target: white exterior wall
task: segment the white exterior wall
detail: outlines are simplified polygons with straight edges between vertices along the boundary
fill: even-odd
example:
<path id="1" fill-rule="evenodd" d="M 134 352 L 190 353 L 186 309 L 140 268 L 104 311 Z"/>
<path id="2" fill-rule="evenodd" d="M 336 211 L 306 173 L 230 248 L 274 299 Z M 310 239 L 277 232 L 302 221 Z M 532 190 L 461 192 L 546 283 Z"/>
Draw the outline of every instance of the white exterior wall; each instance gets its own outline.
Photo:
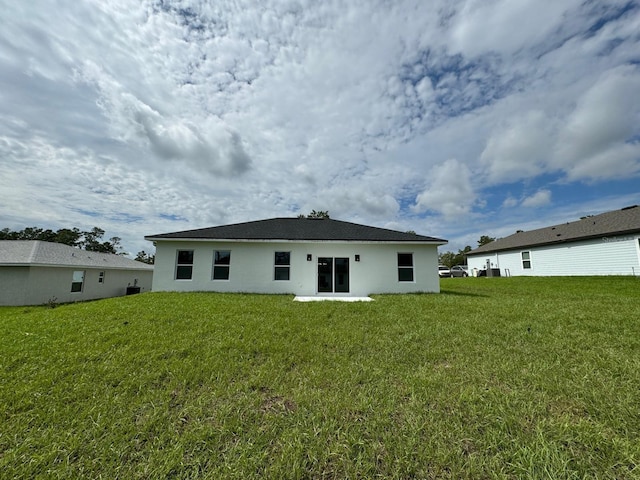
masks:
<path id="1" fill-rule="evenodd" d="M 99 299 L 125 295 L 127 286 L 133 286 L 136 280 L 142 292 L 151 290 L 153 271 L 149 270 L 127 270 L 123 269 L 99 270 L 94 268 L 72 267 L 56 267 L 24 266 L 22 267 L 0 267 L 0 305 L 6 306 L 29 305 L 41 305 L 51 301 L 62 303 Z M 83 287 L 81 292 L 71 292 L 73 273 L 77 269 L 85 272 Z M 101 271 L 105 272 L 104 283 L 99 283 L 98 278 Z"/>
<path id="2" fill-rule="evenodd" d="M 502 252 L 497 252 L 486 255 L 480 254 L 468 257 L 468 264 L 470 269 L 476 268 L 481 269 L 485 267 L 487 258 L 498 268 L 503 276 L 508 272 L 511 276 L 579 276 L 602 275 L 640 275 L 640 248 L 639 237 L 636 235 L 601 238 L 569 243 L 565 244 L 526 248 Z M 523 251 L 530 251 L 531 269 L 523 269 L 521 255 Z"/>
<path id="3" fill-rule="evenodd" d="M 474 275 L 481 270 L 486 269 L 487 263 L 488 261 L 492 268 L 499 268 L 497 263 L 499 259 L 495 253 L 488 253 L 486 254 L 480 254 L 476 256 L 467 256 L 467 263 L 468 267 L 469 275 Z"/>
<path id="4" fill-rule="evenodd" d="M 216 291 L 220 292 L 287 293 L 305 296 L 317 295 L 317 268 L 318 257 L 349 257 L 349 293 L 320 294 L 322 295 L 363 296 L 374 293 L 439 292 L 439 278 L 437 274 L 437 245 L 411 244 L 315 242 L 311 243 L 289 242 L 247 242 L 183 241 L 157 241 L 153 285 L 153 291 Z M 175 280 L 177 250 L 194 250 L 193 274 L 191 280 Z M 229 280 L 212 280 L 214 250 L 227 250 L 231 252 Z M 274 281 L 274 255 L 276 251 L 291 251 L 290 281 Z M 397 253 L 413 253 L 414 269 L 414 282 L 398 282 Z M 307 254 L 312 254 L 312 261 L 307 261 Z M 360 255 L 360 262 L 355 261 L 355 254 Z"/>
<path id="5" fill-rule="evenodd" d="M 29 275 L 29 267 L 8 266 L 0 268 L 0 306 L 19 305 L 28 305 L 25 301 Z"/>

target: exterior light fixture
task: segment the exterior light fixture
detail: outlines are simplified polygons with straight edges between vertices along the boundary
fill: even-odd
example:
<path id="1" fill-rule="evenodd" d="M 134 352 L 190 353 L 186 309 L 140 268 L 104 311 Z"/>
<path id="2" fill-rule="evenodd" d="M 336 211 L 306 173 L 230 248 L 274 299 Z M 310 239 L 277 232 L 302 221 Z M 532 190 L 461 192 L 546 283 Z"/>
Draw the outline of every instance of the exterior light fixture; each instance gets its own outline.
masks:
<path id="1" fill-rule="evenodd" d="M 312 261 L 312 254 L 307 254 L 307 261 Z"/>
<path id="2" fill-rule="evenodd" d="M 355 261 L 358 262 L 360 261 L 360 256 L 361 255 L 357 254 L 355 256 Z"/>

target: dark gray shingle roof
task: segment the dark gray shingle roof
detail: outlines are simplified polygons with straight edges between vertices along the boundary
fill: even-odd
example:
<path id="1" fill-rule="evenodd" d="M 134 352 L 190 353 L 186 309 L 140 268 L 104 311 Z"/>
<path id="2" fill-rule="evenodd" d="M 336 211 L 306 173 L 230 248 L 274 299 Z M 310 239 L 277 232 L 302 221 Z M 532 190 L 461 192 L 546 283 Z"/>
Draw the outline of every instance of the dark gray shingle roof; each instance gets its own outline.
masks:
<path id="1" fill-rule="evenodd" d="M 201 240 L 275 240 L 298 241 L 362 241 L 385 242 L 415 242 L 445 244 L 446 240 L 432 237 L 369 226 L 331 219 L 285 218 L 274 218 L 249 222 L 162 234 L 146 236 L 146 240 L 192 239 Z"/>
<path id="2" fill-rule="evenodd" d="M 580 220 L 529 231 L 521 231 L 507 237 L 496 240 L 469 252 L 470 255 L 528 247 L 557 244 L 595 238 L 630 234 L 640 232 L 640 207 L 636 205 L 619 210 L 603 213 L 598 215 L 585 217 Z"/>
<path id="3" fill-rule="evenodd" d="M 76 248 L 63 244 L 34 240 L 1 240 L 0 245 L 0 266 L 25 266 L 29 265 L 52 266 L 61 266 L 109 269 L 147 270 L 153 270 L 153 266 L 118 255 L 87 251 Z"/>

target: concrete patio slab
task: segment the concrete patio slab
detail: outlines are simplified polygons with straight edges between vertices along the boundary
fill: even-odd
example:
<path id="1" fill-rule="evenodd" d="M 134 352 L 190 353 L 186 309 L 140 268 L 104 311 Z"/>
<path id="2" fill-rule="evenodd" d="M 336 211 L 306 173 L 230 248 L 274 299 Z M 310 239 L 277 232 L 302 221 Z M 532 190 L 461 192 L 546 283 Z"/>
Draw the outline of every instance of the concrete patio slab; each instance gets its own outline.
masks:
<path id="1" fill-rule="evenodd" d="M 374 300 L 369 297 L 351 297 L 317 296 L 296 296 L 293 301 L 303 302 L 326 301 L 331 301 L 354 302 L 369 302 Z"/>

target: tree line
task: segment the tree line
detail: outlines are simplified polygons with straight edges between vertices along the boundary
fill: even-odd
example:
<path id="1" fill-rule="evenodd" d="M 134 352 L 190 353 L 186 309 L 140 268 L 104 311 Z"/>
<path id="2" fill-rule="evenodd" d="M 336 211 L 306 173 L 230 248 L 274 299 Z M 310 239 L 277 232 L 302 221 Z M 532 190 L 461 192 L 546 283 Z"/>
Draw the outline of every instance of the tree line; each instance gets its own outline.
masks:
<path id="1" fill-rule="evenodd" d="M 83 231 L 77 228 L 62 228 L 55 231 L 38 227 L 27 227 L 26 229 L 14 231 L 7 228 L 0 230 L 0 240 L 38 240 L 63 244 L 89 251 L 122 255 L 128 255 L 121 246 L 121 237 L 113 236 L 107 240 L 103 240 L 106 231 L 98 227 L 94 227 L 88 231 Z M 155 256 L 142 251 L 137 254 L 135 260 L 147 263 L 153 264 Z"/>
<path id="2" fill-rule="evenodd" d="M 446 266 L 450 268 L 456 265 L 466 265 L 466 257 L 467 253 L 474 249 L 470 246 L 466 246 L 460 250 L 456 253 L 449 251 L 439 254 L 439 263 Z M 477 242 L 479 247 L 491 242 L 496 239 L 483 234 Z"/>

